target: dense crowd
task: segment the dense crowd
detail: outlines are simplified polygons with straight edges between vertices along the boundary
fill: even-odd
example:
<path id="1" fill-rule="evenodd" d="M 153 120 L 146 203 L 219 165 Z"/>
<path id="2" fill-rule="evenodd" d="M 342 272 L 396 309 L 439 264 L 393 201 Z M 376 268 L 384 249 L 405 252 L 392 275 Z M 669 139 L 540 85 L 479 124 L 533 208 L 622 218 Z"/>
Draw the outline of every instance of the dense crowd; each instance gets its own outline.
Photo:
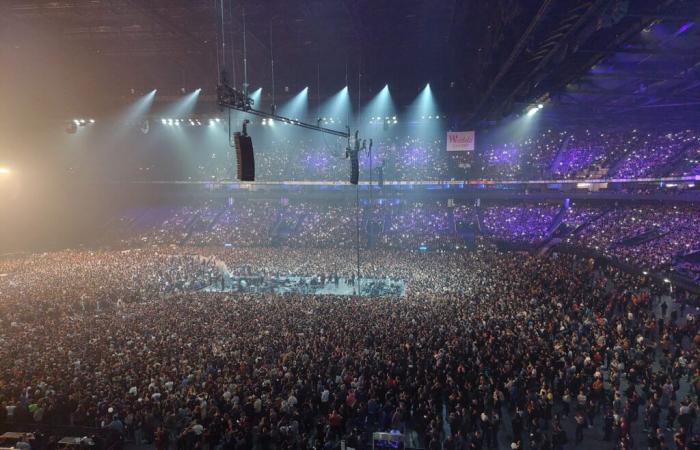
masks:
<path id="1" fill-rule="evenodd" d="M 371 165 L 375 181 L 380 177 L 387 180 L 448 180 L 456 177 L 456 156 L 446 154 L 444 138 L 421 136 L 394 136 L 374 138 L 371 161 L 367 150 L 360 153 L 359 160 L 361 180 L 369 179 Z M 286 138 L 259 145 L 256 149 L 256 174 L 259 181 L 331 181 L 346 180 L 349 172 L 349 162 L 345 157 L 346 142 L 342 140 L 315 140 L 311 141 Z"/>
<path id="2" fill-rule="evenodd" d="M 620 129 L 595 131 L 580 128 L 563 130 L 549 129 L 534 131 L 528 136 L 519 137 L 483 134 L 477 133 L 477 145 L 474 152 L 446 152 L 445 134 L 406 134 L 400 131 L 374 134 L 371 162 L 368 151 L 360 152 L 360 180 L 368 181 L 371 167 L 374 179 L 382 178 L 387 181 L 439 181 L 481 178 L 499 180 L 615 178 L 631 179 L 645 177 L 696 175 L 700 173 L 700 133 L 696 130 L 666 130 L 644 131 L 633 129 Z M 347 181 L 350 165 L 345 156 L 347 141 L 340 139 L 304 139 L 290 135 L 256 141 L 256 174 L 259 181 L 275 182 L 286 181 Z M 198 165 L 197 179 L 207 180 L 223 178 L 221 162 L 215 159 L 207 158 Z"/>
<path id="3" fill-rule="evenodd" d="M 483 213 L 483 224 L 488 234 L 499 239 L 517 242 L 522 241 L 532 243 L 540 242 L 544 239 L 549 228 L 553 224 L 555 216 L 560 208 L 558 205 L 501 206 L 485 207 Z"/>
<path id="4" fill-rule="evenodd" d="M 632 207 L 621 207 L 609 210 L 599 216 L 573 237 L 578 243 L 618 258 L 647 268 L 656 269 L 669 265 L 678 257 L 700 249 L 700 236 L 697 232 L 700 222 L 700 211 L 692 207 L 669 206 L 656 208 Z"/>
<path id="5" fill-rule="evenodd" d="M 499 180 L 526 179 L 562 179 L 617 178 L 631 179 L 646 177 L 696 175 L 700 169 L 700 134 L 693 130 L 666 132 L 643 133 L 637 129 L 594 132 L 587 130 L 570 130 L 558 131 L 549 129 L 533 136 L 517 141 L 488 145 L 482 151 L 479 175 Z"/>
<path id="6" fill-rule="evenodd" d="M 563 238 L 566 243 L 594 251 L 646 269 L 665 270 L 678 266 L 693 279 L 698 269 L 685 258 L 700 249 L 700 211 L 693 206 L 661 206 L 649 204 L 618 207 L 611 205 L 589 206 L 574 204 L 567 209 L 556 203 L 518 204 L 490 204 L 479 207 L 462 204 L 449 207 L 443 202 L 428 201 L 424 202 L 406 201 L 392 202 L 361 208 L 359 213 L 353 204 L 268 200 L 236 199 L 232 205 L 225 206 L 208 203 L 197 208 L 185 207 L 177 209 L 132 211 L 110 225 L 109 237 L 112 242 L 121 240 L 122 245 L 182 244 L 204 246 L 256 247 L 274 245 L 303 248 L 308 247 L 354 247 L 359 236 L 361 245 L 387 249 L 416 249 L 422 246 L 432 249 L 453 249 L 471 239 L 464 234 L 464 229 L 478 229 L 483 236 L 503 241 L 539 246 L 550 237 Z"/>
<path id="7" fill-rule="evenodd" d="M 224 249 L 168 247 L 145 250 L 93 252 L 78 250 L 42 255 L 10 257 L 0 261 L 0 359 L 14 362 L 0 367 L 0 421 L 6 425 L 25 422 L 106 428 L 131 440 L 151 443 L 157 448 L 305 449 L 338 448 L 341 437 L 353 448 L 368 448 L 366 431 L 399 429 L 429 449 L 487 449 L 503 443 L 514 449 L 562 449 L 570 442 L 607 442 L 612 448 L 698 449 L 696 429 L 700 388 L 698 320 L 686 304 L 697 300 L 677 293 L 673 299 L 649 280 L 563 254 L 544 259 L 482 247 L 470 253 L 421 253 L 380 250 L 364 255 L 362 275 L 406 280 L 410 288 L 406 298 L 304 297 L 203 292 L 201 287 L 217 281 L 220 271 L 246 266 L 260 273 L 352 273 L 355 261 L 344 249 L 249 248 Z"/>

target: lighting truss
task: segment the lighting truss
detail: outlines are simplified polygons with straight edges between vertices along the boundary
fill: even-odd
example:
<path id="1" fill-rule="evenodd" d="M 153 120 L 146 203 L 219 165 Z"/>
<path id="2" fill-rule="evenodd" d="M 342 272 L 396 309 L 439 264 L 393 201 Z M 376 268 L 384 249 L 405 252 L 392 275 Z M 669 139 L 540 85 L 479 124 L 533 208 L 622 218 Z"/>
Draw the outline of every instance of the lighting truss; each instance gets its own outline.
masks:
<path id="1" fill-rule="evenodd" d="M 254 109 L 253 107 L 254 101 L 244 93 L 226 84 L 220 84 L 217 89 L 217 102 L 222 107 L 243 112 L 267 119 L 269 119 L 311 130 L 333 135 L 347 139 L 350 139 L 350 131 L 340 131 L 307 123 L 301 121 Z"/>

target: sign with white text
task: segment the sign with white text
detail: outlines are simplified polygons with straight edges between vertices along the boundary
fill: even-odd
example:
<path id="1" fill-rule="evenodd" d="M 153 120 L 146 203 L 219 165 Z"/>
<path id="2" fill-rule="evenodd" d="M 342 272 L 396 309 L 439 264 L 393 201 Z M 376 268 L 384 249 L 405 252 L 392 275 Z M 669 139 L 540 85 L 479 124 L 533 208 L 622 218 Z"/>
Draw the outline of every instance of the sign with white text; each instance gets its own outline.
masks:
<path id="1" fill-rule="evenodd" d="M 456 152 L 475 151 L 475 131 L 466 131 L 464 132 L 447 132 L 447 152 Z"/>

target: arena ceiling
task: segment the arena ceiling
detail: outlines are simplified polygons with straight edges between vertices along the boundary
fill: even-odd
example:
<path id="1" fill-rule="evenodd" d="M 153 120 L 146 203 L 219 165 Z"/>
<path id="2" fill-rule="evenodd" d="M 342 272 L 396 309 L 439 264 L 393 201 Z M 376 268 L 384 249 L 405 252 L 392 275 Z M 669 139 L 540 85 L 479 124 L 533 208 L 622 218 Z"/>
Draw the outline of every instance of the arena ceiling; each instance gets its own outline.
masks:
<path id="1" fill-rule="evenodd" d="M 44 68 L 53 76 L 40 79 L 42 83 L 65 83 L 71 89 L 84 88 L 92 98 L 123 98 L 153 89 L 177 95 L 181 89 L 200 88 L 211 94 L 223 63 L 238 86 L 243 82 L 243 27 L 245 23 L 248 79 L 252 88 L 262 86 L 266 95 L 272 95 L 272 63 L 274 59 L 275 90 L 280 100 L 309 85 L 312 98 L 326 98 L 347 84 L 355 98 L 367 99 L 388 83 L 397 104 L 408 104 L 428 81 L 448 111 L 459 114 L 464 123 L 493 120 L 526 108 L 529 104 L 552 98 L 580 108 L 584 105 L 618 110 L 658 102 L 666 103 L 697 94 L 697 66 L 700 54 L 697 0 L 297 0 L 222 0 L 201 0 L 5 0 L 0 3 L 0 52 L 15 74 L 5 80 L 20 84 Z M 222 17 L 226 48 L 221 46 Z M 55 70 L 44 65 L 62 66 Z"/>

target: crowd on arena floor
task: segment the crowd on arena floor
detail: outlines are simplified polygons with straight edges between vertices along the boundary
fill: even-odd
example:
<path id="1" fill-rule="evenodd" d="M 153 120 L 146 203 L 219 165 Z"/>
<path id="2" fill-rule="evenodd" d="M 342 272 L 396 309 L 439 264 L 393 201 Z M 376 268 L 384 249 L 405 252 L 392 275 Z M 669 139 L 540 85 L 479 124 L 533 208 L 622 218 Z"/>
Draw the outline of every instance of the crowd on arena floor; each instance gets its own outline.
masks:
<path id="1" fill-rule="evenodd" d="M 571 443 L 604 441 L 613 448 L 696 449 L 700 445 L 696 427 L 700 388 L 698 319 L 685 304 L 696 300 L 676 293 L 675 302 L 647 278 L 635 276 L 573 256 L 559 255 L 544 259 L 482 247 L 470 253 L 376 251 L 366 257 L 362 274 L 408 280 L 409 292 L 405 299 L 254 295 L 203 292 L 199 287 L 216 281 L 220 261 L 232 269 L 245 265 L 265 273 L 353 273 L 354 259 L 348 250 L 279 248 L 219 249 L 167 246 L 147 250 L 103 251 L 74 250 L 51 254 L 2 259 L 0 273 L 5 274 L 0 292 L 0 358 L 14 363 L 0 367 L 0 422 L 6 423 L 66 424 L 106 428 L 133 441 L 150 442 L 157 448 L 306 449 L 336 448 L 341 437 L 353 448 L 367 448 L 365 431 L 394 429 L 416 434 L 427 449 L 492 449 L 503 443 L 514 449 L 562 449 Z"/>

